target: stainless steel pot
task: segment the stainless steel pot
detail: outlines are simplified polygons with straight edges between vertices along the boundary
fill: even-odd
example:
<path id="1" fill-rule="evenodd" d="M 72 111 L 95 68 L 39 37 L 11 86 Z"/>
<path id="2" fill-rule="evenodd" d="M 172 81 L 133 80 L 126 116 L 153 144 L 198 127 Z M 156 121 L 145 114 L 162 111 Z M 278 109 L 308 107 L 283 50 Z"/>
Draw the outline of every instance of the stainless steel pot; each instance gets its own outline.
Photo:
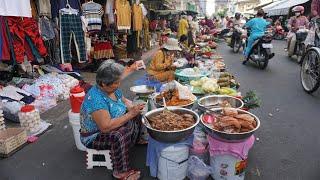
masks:
<path id="1" fill-rule="evenodd" d="M 198 100 L 198 103 L 199 109 L 203 111 L 204 113 L 207 109 L 208 110 L 216 108 L 220 108 L 222 107 L 218 105 L 225 101 L 226 101 L 230 104 L 232 108 L 241 108 L 244 106 L 244 102 L 240 99 L 232 96 L 224 95 L 208 95 L 210 96 L 206 96 Z"/>
<path id="2" fill-rule="evenodd" d="M 152 127 L 148 126 L 144 118 L 143 117 L 142 122 L 147 128 L 147 130 L 150 136 L 154 139 L 161 142 L 172 143 L 178 142 L 189 137 L 193 132 L 195 127 L 199 124 L 200 120 L 198 114 L 191 110 L 183 108 L 177 107 L 167 107 L 170 111 L 174 112 L 183 113 L 187 113 L 193 115 L 193 116 L 196 121 L 194 125 L 186 129 L 175 131 L 164 131 L 153 129 Z M 162 112 L 165 108 L 160 108 L 147 112 L 145 115 L 149 119 L 157 114 Z"/>
<path id="3" fill-rule="evenodd" d="M 215 138 L 221 139 L 221 140 L 229 142 L 239 142 L 243 141 L 247 139 L 252 135 L 253 135 L 256 130 L 259 129 L 260 125 L 260 121 L 258 117 L 251 113 L 250 112 L 239 109 L 237 109 L 239 113 L 245 114 L 249 114 L 250 115 L 254 118 L 257 123 L 257 124 L 256 128 L 248 132 L 240 133 L 228 133 L 216 130 L 212 128 L 207 124 L 203 121 L 203 115 L 201 115 L 201 122 L 204 126 L 206 130 L 207 133 L 211 136 Z M 211 110 L 218 114 L 222 113 L 222 108 L 217 109 Z"/>

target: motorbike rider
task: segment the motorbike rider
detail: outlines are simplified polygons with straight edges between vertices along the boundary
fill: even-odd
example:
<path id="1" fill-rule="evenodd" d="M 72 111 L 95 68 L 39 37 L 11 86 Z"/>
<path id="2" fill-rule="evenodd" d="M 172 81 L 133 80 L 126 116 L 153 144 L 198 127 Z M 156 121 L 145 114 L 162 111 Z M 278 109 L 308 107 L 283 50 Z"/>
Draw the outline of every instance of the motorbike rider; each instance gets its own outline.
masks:
<path id="1" fill-rule="evenodd" d="M 281 16 L 275 21 L 274 25 L 275 27 L 280 26 L 282 26 L 283 16 Z"/>
<path id="2" fill-rule="evenodd" d="M 303 15 L 304 13 L 304 7 L 302 6 L 295 6 L 292 10 L 292 11 L 295 15 L 289 19 L 288 25 L 288 29 L 290 30 L 287 37 L 288 41 L 288 47 L 287 45 L 289 55 L 292 55 L 295 47 L 296 41 L 296 34 L 295 34 L 299 29 L 300 28 L 307 28 L 309 24 L 309 21 L 307 17 Z"/>
<path id="3" fill-rule="evenodd" d="M 238 28 L 238 32 L 239 31 L 242 33 L 246 32 L 242 29 L 243 25 L 247 22 L 245 20 L 241 18 L 241 13 L 235 13 L 235 18 L 232 23 L 232 25 L 231 25 L 234 30 L 236 29 L 234 28 Z M 235 38 L 237 38 L 234 36 L 236 36 L 234 32 L 232 35 L 231 41 L 231 45 L 229 46 L 233 47 Z"/>
<path id="4" fill-rule="evenodd" d="M 248 39 L 247 45 L 244 51 L 245 60 L 247 60 L 247 59 L 255 41 L 256 40 L 262 37 L 265 33 L 265 31 L 270 23 L 264 19 L 264 11 L 261 9 L 260 8 L 257 12 L 257 13 L 256 17 L 247 22 L 244 26 L 250 29 L 250 35 Z M 274 54 L 273 55 L 274 57 Z"/>

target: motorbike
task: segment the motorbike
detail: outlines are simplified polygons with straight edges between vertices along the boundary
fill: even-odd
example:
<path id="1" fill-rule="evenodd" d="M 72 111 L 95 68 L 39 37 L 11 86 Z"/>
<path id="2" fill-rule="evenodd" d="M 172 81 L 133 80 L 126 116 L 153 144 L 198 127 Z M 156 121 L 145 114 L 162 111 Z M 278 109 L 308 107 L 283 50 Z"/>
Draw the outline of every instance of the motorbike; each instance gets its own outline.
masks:
<path id="1" fill-rule="evenodd" d="M 272 30 L 268 29 L 265 33 L 265 35 L 255 41 L 247 59 L 244 61 L 243 62 L 244 66 L 248 61 L 251 61 L 258 65 L 259 68 L 262 69 L 266 69 L 267 65 L 268 67 L 269 60 L 274 56 L 274 52 L 273 54 L 272 51 L 273 46 L 271 42 L 272 42 L 273 38 L 272 34 Z"/>
<path id="2" fill-rule="evenodd" d="M 233 29 L 232 37 L 231 37 L 232 39 L 230 45 L 230 46 L 232 49 L 234 53 L 238 53 L 240 50 L 242 46 L 244 50 L 245 45 L 245 41 L 247 41 L 243 38 L 242 37 L 242 29 L 237 25 L 235 25 Z"/>
<path id="3" fill-rule="evenodd" d="M 320 86 L 320 27 L 320 18 L 315 21 L 310 23 L 312 27 L 313 25 L 312 32 L 310 33 L 314 33 L 314 42 L 310 45 L 309 45 L 305 54 L 303 55 L 302 60 L 300 75 L 301 84 L 305 92 L 309 93 L 310 94 L 316 91 Z"/>
<path id="4" fill-rule="evenodd" d="M 297 58 L 297 63 L 300 64 L 302 63 L 302 57 L 306 51 L 306 47 L 304 41 L 305 41 L 308 34 L 308 30 L 304 28 L 301 28 L 295 33 L 296 37 L 296 41 L 294 45 L 290 40 L 289 44 L 288 55 L 290 59 L 292 56 L 296 56 Z"/>
<path id="5" fill-rule="evenodd" d="M 275 25 L 274 34 L 273 36 L 275 40 L 282 40 L 286 37 L 286 33 L 281 25 L 277 25 L 276 27 Z"/>

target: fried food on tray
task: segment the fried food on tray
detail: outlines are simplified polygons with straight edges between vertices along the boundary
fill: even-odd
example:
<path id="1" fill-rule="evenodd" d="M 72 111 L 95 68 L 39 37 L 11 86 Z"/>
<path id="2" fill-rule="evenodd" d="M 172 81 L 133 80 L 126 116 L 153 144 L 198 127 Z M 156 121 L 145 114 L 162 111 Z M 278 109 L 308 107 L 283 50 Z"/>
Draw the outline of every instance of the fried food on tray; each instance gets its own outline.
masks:
<path id="1" fill-rule="evenodd" d="M 156 97 L 156 102 L 162 104 L 163 98 L 164 97 L 166 101 L 167 106 L 180 106 L 187 105 L 193 102 L 191 101 L 193 100 L 185 100 L 179 99 L 179 93 L 177 89 L 172 90 L 166 91 L 165 91 L 160 94 L 157 96 Z"/>
<path id="2" fill-rule="evenodd" d="M 193 116 L 190 114 L 184 114 L 180 115 L 176 113 L 169 111 L 164 111 L 157 114 L 157 115 L 150 118 L 150 125 L 155 129 L 165 131 L 173 131 L 186 129 L 190 127 L 195 124 L 195 120 Z"/>

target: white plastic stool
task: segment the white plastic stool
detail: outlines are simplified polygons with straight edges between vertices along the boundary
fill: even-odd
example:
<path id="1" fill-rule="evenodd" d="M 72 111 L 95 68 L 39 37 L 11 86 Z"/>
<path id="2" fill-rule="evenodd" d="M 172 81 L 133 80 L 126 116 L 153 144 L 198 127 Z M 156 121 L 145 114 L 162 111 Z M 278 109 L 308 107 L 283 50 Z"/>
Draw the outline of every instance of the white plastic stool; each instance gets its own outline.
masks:
<path id="1" fill-rule="evenodd" d="M 107 167 L 107 168 L 112 170 L 112 164 L 110 156 L 110 150 L 100 150 L 90 149 L 86 149 L 87 155 L 87 169 L 91 169 L 95 166 L 99 166 L 100 167 L 102 166 Z M 93 158 L 94 155 L 104 155 L 105 159 L 105 161 L 94 161 Z"/>

